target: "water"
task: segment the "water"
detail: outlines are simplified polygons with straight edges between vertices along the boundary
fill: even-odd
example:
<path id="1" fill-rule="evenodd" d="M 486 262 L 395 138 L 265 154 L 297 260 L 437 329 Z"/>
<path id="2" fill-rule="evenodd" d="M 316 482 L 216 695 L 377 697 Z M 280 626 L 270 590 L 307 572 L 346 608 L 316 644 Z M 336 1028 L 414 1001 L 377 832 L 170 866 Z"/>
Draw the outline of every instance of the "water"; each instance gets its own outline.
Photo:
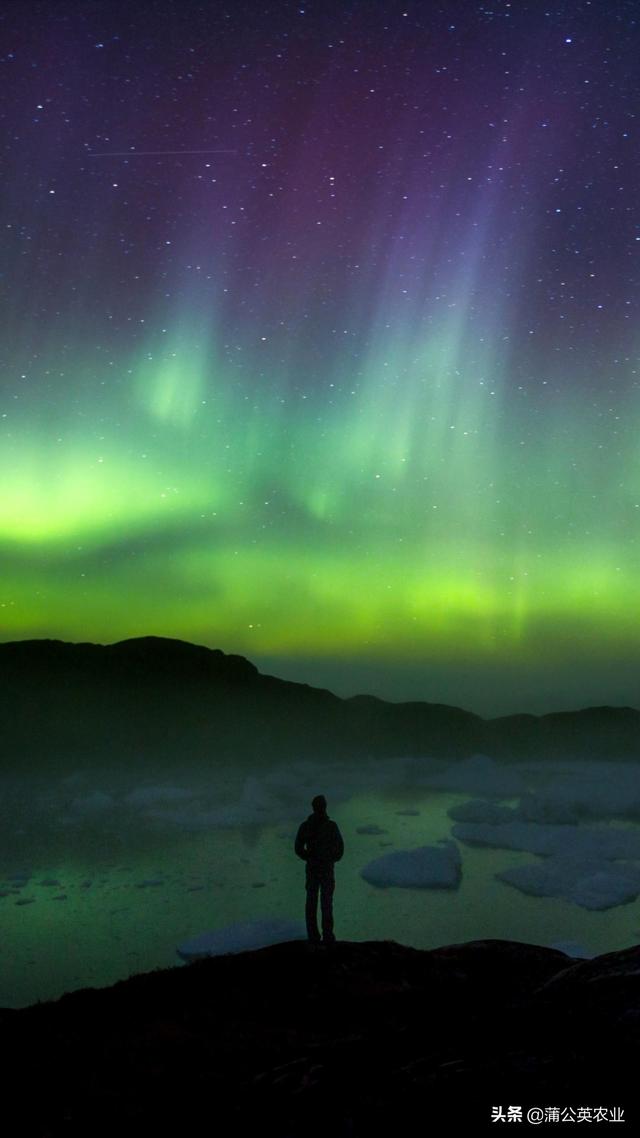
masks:
<path id="1" fill-rule="evenodd" d="M 19 1007 L 82 987 L 109 985 L 136 972 L 178 965 L 176 946 L 198 933 L 257 918 L 304 919 L 304 865 L 292 852 L 296 828 L 308 812 L 311 795 L 326 787 L 331 816 L 339 823 L 345 842 L 345 858 L 336 866 L 335 923 L 339 940 L 394 939 L 418 949 L 488 937 L 551 945 L 559 941 L 579 942 L 593 954 L 626 947 L 638 942 L 640 921 L 635 903 L 593 913 L 560 899 L 529 897 L 495 879 L 497 871 L 534 860 L 532 853 L 461 846 L 463 879 L 458 890 L 377 889 L 359 875 L 365 863 L 391 850 L 431 844 L 450 835 L 449 809 L 472 795 L 407 786 L 408 773 L 394 782 L 391 763 L 368 768 L 335 769 L 320 783 L 311 766 L 272 777 L 238 773 L 212 789 L 209 779 L 177 776 L 171 786 L 154 787 L 147 782 L 130 799 L 137 782 L 109 784 L 107 775 L 18 789 L 22 813 L 16 807 L 16 782 L 8 793 L 0 865 L 2 936 L 0 940 L 0 1007 Z M 355 828 L 368 825 L 383 827 L 384 834 L 358 834 Z"/>

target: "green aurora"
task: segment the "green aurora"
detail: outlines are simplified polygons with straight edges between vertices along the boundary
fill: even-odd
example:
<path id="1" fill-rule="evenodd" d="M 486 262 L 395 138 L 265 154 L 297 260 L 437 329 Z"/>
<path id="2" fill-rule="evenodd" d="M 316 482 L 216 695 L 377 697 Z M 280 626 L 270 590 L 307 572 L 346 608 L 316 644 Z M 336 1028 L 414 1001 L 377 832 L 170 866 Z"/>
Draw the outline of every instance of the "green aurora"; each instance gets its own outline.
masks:
<path id="1" fill-rule="evenodd" d="M 433 660 L 474 664 L 562 666 L 594 648 L 612 660 L 632 657 L 638 646 L 638 626 L 629 616 L 640 607 L 638 415 L 633 403 L 616 417 L 614 454 L 611 448 L 612 425 L 598 410 L 554 391 L 550 409 L 529 390 L 508 391 L 502 378 L 508 363 L 467 354 L 454 327 L 422 344 L 374 344 L 353 389 L 331 396 L 281 395 L 277 376 L 248 397 L 218 359 L 215 346 L 183 331 L 132 360 L 114 391 L 88 355 L 72 386 L 72 416 L 49 409 L 15 414 L 2 457 L 2 611 L 6 638 L 48 635 L 103 641 L 150 633 L 196 640 L 251 656 Z"/>
<path id="2" fill-rule="evenodd" d="M 117 20 L 89 49 L 83 21 L 49 20 L 2 62 L 23 78 L 7 87 L 16 126 L 3 218 L 11 286 L 3 301 L 0 479 L 1 638 L 45 637 L 108 642 L 140 634 L 179 637 L 242 654 L 279 674 L 352 692 L 458 703 L 481 713 L 637 702 L 634 674 L 640 646 L 640 390 L 637 332 L 637 212 L 628 110 L 637 85 L 635 38 L 587 9 L 563 35 L 527 5 L 514 18 L 508 67 L 485 10 L 460 18 L 466 32 L 405 19 L 394 33 L 394 67 L 385 67 L 390 9 L 385 3 L 366 13 L 311 15 L 300 30 L 296 56 L 264 62 L 262 47 L 290 35 L 290 14 L 252 31 L 200 6 L 171 11 L 169 29 L 132 34 L 125 52 Z M 618 62 L 616 90 L 598 53 L 614 32 Z M 335 64 L 324 39 L 341 29 L 343 56 Z M 256 63 L 229 71 L 223 45 Z M 607 150 L 599 126 L 606 101 Z"/>

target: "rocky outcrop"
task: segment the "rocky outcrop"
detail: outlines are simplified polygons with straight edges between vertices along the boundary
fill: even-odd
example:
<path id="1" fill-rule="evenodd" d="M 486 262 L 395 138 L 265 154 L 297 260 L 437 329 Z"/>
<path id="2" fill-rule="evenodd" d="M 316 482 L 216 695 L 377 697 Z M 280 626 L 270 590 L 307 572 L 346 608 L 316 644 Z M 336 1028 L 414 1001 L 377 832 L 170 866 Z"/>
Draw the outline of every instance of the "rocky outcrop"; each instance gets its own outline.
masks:
<path id="1" fill-rule="evenodd" d="M 580 962 L 552 949 L 503 941 L 478 941 L 424 952 L 391 942 L 339 943 L 331 949 L 290 942 L 251 952 L 198 961 L 186 967 L 136 976 L 109 989 L 77 991 L 53 1003 L 0 1014 L 4 1082 L 22 1112 L 21 1133 L 84 1136 L 204 1132 L 217 1133 L 346 1138 L 413 1133 L 418 1122 L 423 1134 L 480 1134 L 492 1128 L 491 1107 L 622 1107 L 629 1132 L 637 1120 L 637 1058 L 640 1041 L 640 947 Z"/>

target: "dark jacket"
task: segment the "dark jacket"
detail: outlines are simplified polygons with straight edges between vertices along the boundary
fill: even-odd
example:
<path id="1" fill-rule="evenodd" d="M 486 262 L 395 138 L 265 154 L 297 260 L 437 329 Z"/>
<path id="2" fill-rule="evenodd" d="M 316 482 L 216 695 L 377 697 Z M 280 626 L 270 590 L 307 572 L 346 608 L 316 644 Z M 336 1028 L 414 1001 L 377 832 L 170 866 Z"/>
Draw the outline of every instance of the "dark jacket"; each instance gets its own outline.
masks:
<path id="1" fill-rule="evenodd" d="M 317 814 L 313 813 L 300 825 L 295 842 L 295 853 L 311 867 L 329 867 L 342 858 L 344 851 L 344 843 L 337 824 L 325 814 Z"/>

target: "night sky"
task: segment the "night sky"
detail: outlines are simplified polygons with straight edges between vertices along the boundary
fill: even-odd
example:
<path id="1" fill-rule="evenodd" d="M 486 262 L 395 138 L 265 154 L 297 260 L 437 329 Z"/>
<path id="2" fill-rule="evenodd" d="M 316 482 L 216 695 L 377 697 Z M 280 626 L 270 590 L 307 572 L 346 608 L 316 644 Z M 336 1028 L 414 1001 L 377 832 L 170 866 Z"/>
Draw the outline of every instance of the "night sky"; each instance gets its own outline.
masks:
<path id="1" fill-rule="evenodd" d="M 640 7 L 626 0 L 461 3 L 329 2 L 28 2 L 13 1 L 0 12 L 3 159 L 0 444 L 0 636 L 6 640 L 46 636 L 107 642 L 147 634 L 174 636 L 246 655 L 264 669 L 335 689 L 461 704 L 483 714 L 637 702 L 640 592 L 639 165 Z"/>

